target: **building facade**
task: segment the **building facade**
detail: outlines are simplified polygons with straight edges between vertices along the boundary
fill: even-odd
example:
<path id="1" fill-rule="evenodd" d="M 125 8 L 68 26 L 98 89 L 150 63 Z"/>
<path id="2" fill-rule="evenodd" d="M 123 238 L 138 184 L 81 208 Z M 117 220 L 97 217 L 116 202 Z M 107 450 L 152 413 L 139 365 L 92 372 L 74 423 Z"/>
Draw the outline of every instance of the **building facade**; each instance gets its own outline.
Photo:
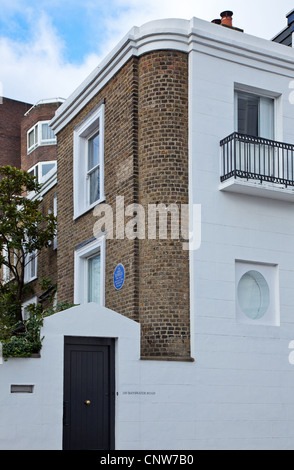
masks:
<path id="1" fill-rule="evenodd" d="M 176 51 L 158 51 L 140 58 L 131 58 L 76 117 L 58 135 L 58 191 L 61 202 L 58 207 L 58 301 L 82 303 L 88 300 L 87 286 L 80 287 L 85 271 L 95 252 L 100 255 L 100 280 L 99 303 L 140 323 L 144 332 L 142 344 L 145 356 L 189 357 L 189 251 L 183 251 L 181 240 L 138 239 L 136 235 L 127 237 L 125 233 L 125 224 L 133 218 L 133 213 L 125 214 L 126 208 L 138 203 L 148 215 L 148 204 L 188 204 L 188 139 L 187 128 L 188 114 L 187 55 Z M 90 140 L 93 133 L 92 122 L 94 116 L 95 131 L 100 133 L 99 161 L 100 193 L 92 204 L 87 199 L 89 176 L 83 173 L 84 161 L 80 159 L 79 151 L 87 139 L 87 124 L 89 120 Z M 114 236 L 101 235 L 99 244 L 93 234 L 94 223 L 100 218 L 95 217 L 94 208 L 99 209 L 99 200 L 113 209 Z M 113 287 L 113 273 L 118 263 L 124 266 L 126 276 L 123 288 L 118 291 Z M 120 209 L 124 213 L 122 221 L 117 222 Z M 177 129 L 170 125 L 171 121 L 178 120 Z M 143 228 L 148 235 L 147 220 Z M 161 66 L 168 71 L 163 77 Z M 179 278 L 179 266 L 182 274 Z"/>
<path id="2" fill-rule="evenodd" d="M 292 10 L 286 15 L 287 21 L 287 27 L 286 27 L 276 35 L 273 39 L 273 41 L 288 46 L 293 47 L 294 41 L 293 43 L 294 22 L 294 10 Z"/>
<path id="3" fill-rule="evenodd" d="M 73 302 L 80 305 L 46 319 L 44 328 L 45 340 L 40 359 L 28 359 L 20 374 L 17 359 L 2 365 L 3 383 L 35 383 L 35 392 L 24 409 L 26 428 L 31 430 L 30 440 L 20 435 L 19 445 L 28 448 L 175 449 L 293 449 L 294 383 L 291 350 L 294 338 L 293 251 L 294 226 L 292 220 L 294 196 L 294 113 L 290 86 L 294 71 L 293 48 L 248 35 L 231 24 L 231 12 L 224 12 L 222 20 L 211 23 L 194 18 L 190 20 L 159 20 L 132 29 L 105 60 L 57 110 L 49 124 L 57 137 L 58 202 L 57 301 Z M 20 394 L 9 394 L 5 388 L 1 404 L 3 410 L 7 400 L 17 406 L 23 398 Z M 81 424 L 79 417 L 91 412 L 95 436 Z M 98 408 L 92 377 L 103 384 Z M 80 373 L 84 382 L 93 384 L 88 392 L 81 388 Z M 7 436 L 2 446 L 13 448 L 13 442 Z M 41 361 L 44 372 L 40 375 L 37 361 Z M 79 428 L 88 439 L 82 443 Z M 12 417 L 5 411 L 8 423 Z"/>
<path id="4" fill-rule="evenodd" d="M 0 140 L 1 152 L 0 156 L 1 166 L 10 165 L 20 168 L 21 162 L 21 122 L 25 113 L 28 111 L 31 106 L 29 103 L 25 103 L 5 98 L 1 98 L 0 128 Z"/>
<path id="5" fill-rule="evenodd" d="M 35 177 L 42 186 L 42 190 L 38 196 L 42 198 L 41 209 L 44 216 L 50 212 L 57 213 L 57 142 L 56 137 L 50 128 L 49 123 L 62 101 L 61 99 L 43 100 L 33 105 L 26 103 L 22 103 L 4 98 L 0 110 L 0 118 L 3 129 L 1 143 L 1 152 L 0 161 L 2 166 L 9 165 L 14 166 L 28 172 Z M 23 304 L 23 312 L 30 303 L 46 302 L 46 290 L 42 285 L 42 280 L 46 280 L 53 286 L 57 284 L 57 237 L 48 248 L 44 248 L 40 253 L 34 253 L 30 254 L 25 270 L 26 293 Z M 11 277 L 5 268 L 2 277 L 6 283 Z M 26 197 L 35 198 L 37 194 L 29 193 Z"/>

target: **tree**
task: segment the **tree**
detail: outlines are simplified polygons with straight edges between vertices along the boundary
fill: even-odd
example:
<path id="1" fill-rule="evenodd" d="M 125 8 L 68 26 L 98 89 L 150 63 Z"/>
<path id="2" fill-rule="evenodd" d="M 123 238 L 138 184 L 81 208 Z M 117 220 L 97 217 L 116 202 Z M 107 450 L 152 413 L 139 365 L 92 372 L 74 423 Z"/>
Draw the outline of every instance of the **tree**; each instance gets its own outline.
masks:
<path id="1" fill-rule="evenodd" d="M 42 248 L 46 247 L 52 242 L 55 235 L 56 227 L 56 219 L 53 214 L 43 215 L 40 206 L 41 200 L 38 196 L 41 186 L 37 181 L 35 177 L 24 171 L 10 166 L 0 167 L 0 267 L 2 267 L 2 277 L 0 287 L 0 295 L 2 299 L 2 312 L 5 301 L 5 296 L 10 299 L 10 305 L 7 304 L 6 312 L 13 310 L 15 317 L 14 321 L 22 321 L 21 308 L 21 304 L 23 299 L 25 286 L 25 269 L 28 265 Z M 26 196 L 27 192 L 31 192 L 35 192 L 36 196 L 32 198 Z M 15 299 L 13 307 L 11 304 L 11 295 Z M 3 270 L 7 274 L 3 277 Z"/>

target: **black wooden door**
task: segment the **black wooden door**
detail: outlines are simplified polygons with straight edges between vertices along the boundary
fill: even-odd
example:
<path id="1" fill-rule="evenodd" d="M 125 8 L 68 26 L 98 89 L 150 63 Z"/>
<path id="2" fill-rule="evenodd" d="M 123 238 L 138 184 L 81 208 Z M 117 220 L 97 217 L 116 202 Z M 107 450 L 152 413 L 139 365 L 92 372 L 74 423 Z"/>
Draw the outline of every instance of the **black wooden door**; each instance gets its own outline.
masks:
<path id="1" fill-rule="evenodd" d="M 114 413 L 115 391 L 114 356 L 114 340 L 109 338 L 71 337 L 65 337 L 64 358 L 64 406 L 63 429 L 63 450 L 109 450 L 114 449 Z"/>

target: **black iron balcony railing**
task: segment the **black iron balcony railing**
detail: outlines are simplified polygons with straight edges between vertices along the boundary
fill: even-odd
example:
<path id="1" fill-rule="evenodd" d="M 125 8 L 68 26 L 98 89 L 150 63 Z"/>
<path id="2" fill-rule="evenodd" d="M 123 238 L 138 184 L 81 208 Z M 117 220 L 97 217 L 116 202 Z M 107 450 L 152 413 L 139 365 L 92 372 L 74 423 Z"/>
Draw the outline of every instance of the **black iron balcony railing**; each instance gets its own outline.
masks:
<path id="1" fill-rule="evenodd" d="M 231 178 L 240 178 L 248 180 L 259 180 L 260 183 L 269 182 L 285 186 L 294 186 L 294 145 L 270 140 L 262 138 L 249 136 L 235 132 L 219 142 L 222 149 L 222 155 L 221 182 L 225 181 Z"/>

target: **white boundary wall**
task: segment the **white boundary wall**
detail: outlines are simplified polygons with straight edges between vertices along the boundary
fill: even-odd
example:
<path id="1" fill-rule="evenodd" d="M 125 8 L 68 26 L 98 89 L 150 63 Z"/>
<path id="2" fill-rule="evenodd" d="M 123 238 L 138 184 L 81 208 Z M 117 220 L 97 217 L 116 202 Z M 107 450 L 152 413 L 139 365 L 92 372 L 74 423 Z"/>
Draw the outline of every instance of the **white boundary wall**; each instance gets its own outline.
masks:
<path id="1" fill-rule="evenodd" d="M 216 323 L 211 335 L 198 335 L 197 341 L 199 353 L 195 361 L 190 363 L 140 360 L 139 350 L 140 328 L 138 324 L 112 311 L 93 304 L 70 309 L 47 318 L 42 332 L 45 336 L 41 358 L 18 359 L 14 358 L 3 363 L 0 368 L 0 450 L 16 449 L 35 450 L 62 449 L 63 381 L 63 348 L 65 335 L 116 337 L 116 421 L 115 425 L 116 449 L 142 450 L 209 449 L 273 449 L 294 448 L 293 425 L 294 406 L 293 381 L 294 368 L 288 362 L 288 345 L 291 335 L 286 331 L 267 329 L 268 337 L 247 339 L 245 329 L 229 341 L 226 337 L 227 321 Z M 21 384 L 34 385 L 34 393 L 10 393 L 10 384 Z M 200 324 L 209 323 L 209 319 L 200 318 Z M 246 343 L 248 351 L 243 351 Z"/>
<path id="2" fill-rule="evenodd" d="M 191 363 L 140 360 L 140 325 L 108 309 L 92 304 L 87 304 L 58 313 L 45 319 L 41 335 L 45 336 L 40 358 L 10 358 L 0 366 L 0 450 L 62 450 L 63 388 L 63 372 L 64 336 L 91 336 L 116 338 L 115 364 L 116 368 L 116 412 L 115 427 L 116 449 L 184 449 L 195 446 L 194 400 L 196 384 L 191 372 L 196 367 Z M 34 385 L 34 393 L 10 393 L 10 385 Z"/>

